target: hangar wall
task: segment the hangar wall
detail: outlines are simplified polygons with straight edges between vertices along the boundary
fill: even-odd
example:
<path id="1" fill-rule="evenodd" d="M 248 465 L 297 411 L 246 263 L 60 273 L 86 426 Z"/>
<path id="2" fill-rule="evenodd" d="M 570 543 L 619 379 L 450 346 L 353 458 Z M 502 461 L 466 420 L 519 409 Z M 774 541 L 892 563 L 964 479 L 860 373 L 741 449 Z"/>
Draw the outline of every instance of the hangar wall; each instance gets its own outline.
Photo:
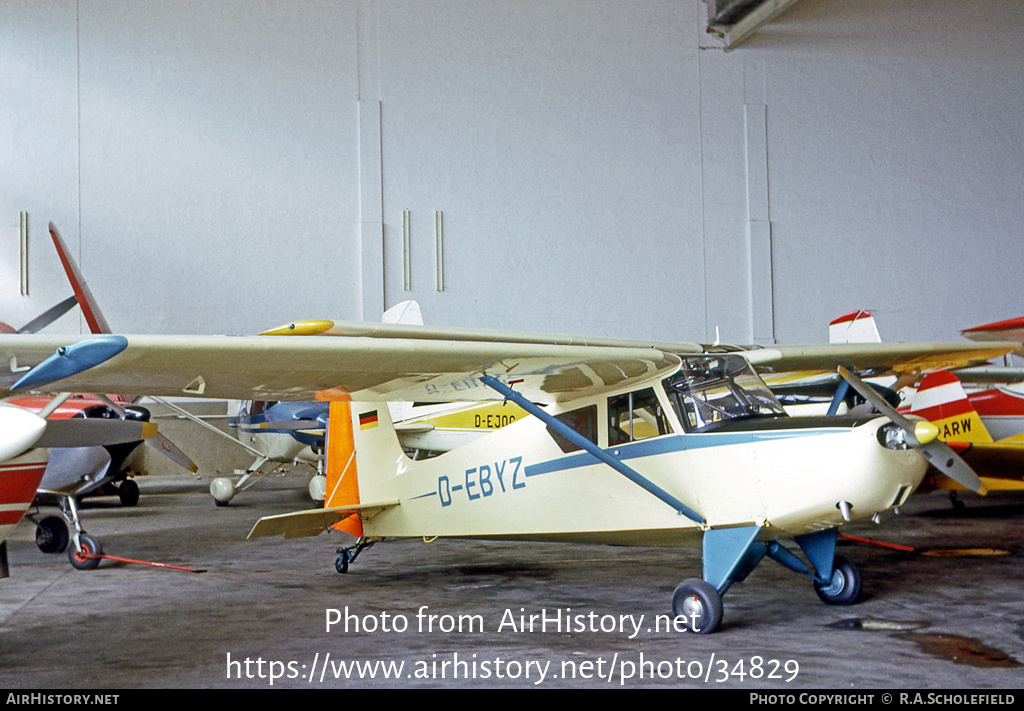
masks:
<path id="1" fill-rule="evenodd" d="M 0 7 L 0 270 L 0 319 L 19 325 L 69 294 L 45 232 L 51 219 L 77 248 L 82 268 L 114 328 L 128 332 L 249 333 L 297 318 L 376 319 L 381 308 L 415 297 L 432 324 L 692 340 L 807 342 L 824 340 L 828 319 L 851 308 L 869 307 L 892 340 L 954 339 L 958 329 L 1024 312 L 1017 287 L 1024 246 L 1015 229 L 1023 222 L 1024 9 L 1009 0 L 910 2 L 802 0 L 739 48 L 725 53 L 703 32 L 704 4 L 696 0 L 399 0 L 25 1 Z M 22 210 L 29 214 L 29 296 L 20 295 L 18 222 Z M 437 290 L 437 225 L 443 236 L 443 290 Z M 50 328 L 76 332 L 86 327 L 71 314 Z"/>

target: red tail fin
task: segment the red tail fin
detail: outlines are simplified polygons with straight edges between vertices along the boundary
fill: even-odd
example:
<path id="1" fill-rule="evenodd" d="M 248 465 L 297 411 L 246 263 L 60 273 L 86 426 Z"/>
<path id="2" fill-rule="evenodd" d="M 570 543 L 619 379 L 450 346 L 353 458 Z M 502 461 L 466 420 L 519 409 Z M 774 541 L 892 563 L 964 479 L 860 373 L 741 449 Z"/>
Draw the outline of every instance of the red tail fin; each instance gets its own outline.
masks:
<path id="1" fill-rule="evenodd" d="M 939 428 L 941 439 L 953 442 L 993 442 L 991 437 L 955 375 L 947 371 L 940 371 L 925 375 L 914 397 L 911 413 L 929 420 Z"/>
<path id="2" fill-rule="evenodd" d="M 51 222 L 49 226 L 50 233 L 78 302 L 92 333 L 96 334 L 105 333 L 111 333 L 109 325 L 102 314 L 77 265 L 74 261 L 55 225 Z"/>

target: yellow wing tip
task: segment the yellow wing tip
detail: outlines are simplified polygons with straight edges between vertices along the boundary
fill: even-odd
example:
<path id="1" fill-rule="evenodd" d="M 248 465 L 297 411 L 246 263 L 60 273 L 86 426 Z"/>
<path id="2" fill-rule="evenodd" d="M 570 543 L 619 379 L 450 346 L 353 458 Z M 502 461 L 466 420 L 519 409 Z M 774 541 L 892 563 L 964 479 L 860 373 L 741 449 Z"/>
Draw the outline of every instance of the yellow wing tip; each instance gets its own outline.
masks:
<path id="1" fill-rule="evenodd" d="M 263 332 L 258 335 L 319 335 L 333 328 L 335 322 L 328 320 L 304 320 L 294 322 Z"/>

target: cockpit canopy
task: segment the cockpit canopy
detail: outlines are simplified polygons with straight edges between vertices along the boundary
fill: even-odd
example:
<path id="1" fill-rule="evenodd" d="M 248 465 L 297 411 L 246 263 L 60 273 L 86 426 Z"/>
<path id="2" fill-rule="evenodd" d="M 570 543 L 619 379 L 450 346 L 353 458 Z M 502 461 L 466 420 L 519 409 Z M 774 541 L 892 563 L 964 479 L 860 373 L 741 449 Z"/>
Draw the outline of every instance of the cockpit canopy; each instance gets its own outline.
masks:
<path id="1" fill-rule="evenodd" d="M 738 355 L 717 355 L 713 356 L 683 356 L 681 370 L 663 381 L 666 393 L 685 429 L 689 432 L 700 432 L 724 421 L 751 417 L 786 416 L 783 407 L 745 359 Z"/>

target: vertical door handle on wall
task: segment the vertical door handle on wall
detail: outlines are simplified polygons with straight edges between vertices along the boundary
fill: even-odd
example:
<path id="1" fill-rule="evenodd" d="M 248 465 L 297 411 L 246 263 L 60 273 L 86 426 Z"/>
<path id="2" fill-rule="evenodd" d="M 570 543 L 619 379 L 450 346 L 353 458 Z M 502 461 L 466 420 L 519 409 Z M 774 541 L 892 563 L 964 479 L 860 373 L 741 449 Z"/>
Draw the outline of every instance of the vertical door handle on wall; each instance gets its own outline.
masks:
<path id="1" fill-rule="evenodd" d="M 443 264 L 443 213 L 440 211 L 435 211 L 435 235 L 436 247 L 437 291 L 440 292 L 444 290 Z"/>
<path id="2" fill-rule="evenodd" d="M 20 213 L 20 292 L 22 296 L 28 296 L 28 213 L 22 210 Z"/>

